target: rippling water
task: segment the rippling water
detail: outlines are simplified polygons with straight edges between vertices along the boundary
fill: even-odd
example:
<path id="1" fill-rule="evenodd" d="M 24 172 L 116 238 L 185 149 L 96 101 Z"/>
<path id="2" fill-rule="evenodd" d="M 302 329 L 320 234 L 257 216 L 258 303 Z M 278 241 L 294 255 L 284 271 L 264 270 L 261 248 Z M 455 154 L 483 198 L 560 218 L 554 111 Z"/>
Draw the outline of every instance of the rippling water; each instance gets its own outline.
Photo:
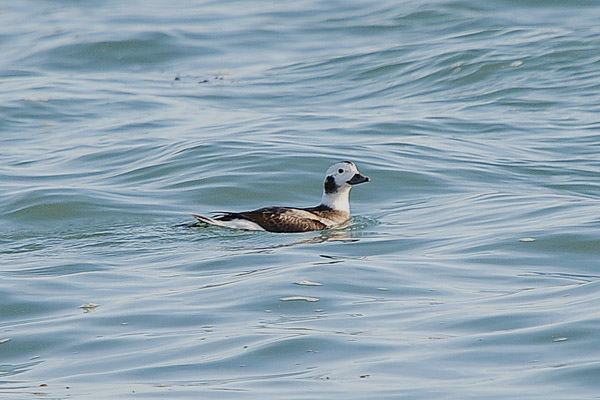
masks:
<path id="1" fill-rule="evenodd" d="M 0 4 L 0 398 L 287 398 L 292 399 L 503 398 L 597 398 L 600 391 L 600 31 L 598 2 L 565 0 L 264 2 L 260 1 L 207 2 L 25 1 Z M 313 206 L 319 201 L 324 170 L 334 161 L 352 159 L 373 182 L 353 189 L 353 221 L 343 229 L 303 234 L 278 234 L 188 227 L 191 213 L 249 209 L 269 205 Z"/>

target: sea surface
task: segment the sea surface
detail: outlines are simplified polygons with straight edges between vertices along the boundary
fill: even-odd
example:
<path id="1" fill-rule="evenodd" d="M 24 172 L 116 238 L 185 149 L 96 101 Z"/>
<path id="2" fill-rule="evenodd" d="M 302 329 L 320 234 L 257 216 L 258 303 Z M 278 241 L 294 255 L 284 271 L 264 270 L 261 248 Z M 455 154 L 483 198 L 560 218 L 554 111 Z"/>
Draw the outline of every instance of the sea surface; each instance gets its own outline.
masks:
<path id="1" fill-rule="evenodd" d="M 600 2 L 594 0 L 220 1 L 121 1 L 21 0 L 0 2 L 0 399 L 15 399 L 600 399 Z M 339 160 L 353 160 L 371 182 L 352 189 L 352 221 L 338 229 L 296 235 L 191 226 L 190 212 L 242 211 L 272 205 L 310 207 L 319 203 L 326 168 Z"/>

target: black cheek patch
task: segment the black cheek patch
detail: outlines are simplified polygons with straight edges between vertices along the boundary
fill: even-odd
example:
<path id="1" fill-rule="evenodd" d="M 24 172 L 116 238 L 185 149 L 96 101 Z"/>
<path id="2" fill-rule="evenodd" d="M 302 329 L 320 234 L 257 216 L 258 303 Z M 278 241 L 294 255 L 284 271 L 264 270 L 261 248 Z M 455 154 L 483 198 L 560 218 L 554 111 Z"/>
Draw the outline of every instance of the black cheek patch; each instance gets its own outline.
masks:
<path id="1" fill-rule="evenodd" d="M 325 181 L 324 185 L 325 193 L 329 194 L 332 193 L 336 192 L 339 187 L 340 186 L 336 185 L 335 180 L 332 176 L 328 176 Z"/>

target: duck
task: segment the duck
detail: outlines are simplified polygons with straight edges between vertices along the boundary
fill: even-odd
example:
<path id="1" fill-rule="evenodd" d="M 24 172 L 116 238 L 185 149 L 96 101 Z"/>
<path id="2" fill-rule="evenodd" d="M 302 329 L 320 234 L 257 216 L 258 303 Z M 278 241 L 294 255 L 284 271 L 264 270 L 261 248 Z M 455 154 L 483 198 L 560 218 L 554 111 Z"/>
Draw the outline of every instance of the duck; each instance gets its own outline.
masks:
<path id="1" fill-rule="evenodd" d="M 265 231 L 281 233 L 296 233 L 314 231 L 334 228 L 346 222 L 350 217 L 350 205 L 349 196 L 351 190 L 354 186 L 371 181 L 368 177 L 361 174 L 355 164 L 350 161 L 341 161 L 332 165 L 327 169 L 323 185 L 323 191 L 320 204 L 314 207 L 302 208 L 279 206 L 265 207 L 250 211 L 236 212 L 224 212 L 208 217 L 195 214 L 190 214 L 201 224 L 236 229 L 258 231 Z"/>

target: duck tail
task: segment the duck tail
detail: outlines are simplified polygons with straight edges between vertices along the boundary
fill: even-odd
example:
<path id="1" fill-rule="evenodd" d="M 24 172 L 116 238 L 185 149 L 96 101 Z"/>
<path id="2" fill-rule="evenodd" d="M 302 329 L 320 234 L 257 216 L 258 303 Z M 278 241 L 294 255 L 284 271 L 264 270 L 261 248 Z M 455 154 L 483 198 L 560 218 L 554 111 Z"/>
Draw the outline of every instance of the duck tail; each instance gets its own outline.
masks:
<path id="1" fill-rule="evenodd" d="M 224 226 L 223 224 L 216 220 L 212 218 L 207 217 L 191 213 L 191 215 L 195 218 L 200 222 L 206 224 L 220 226 Z"/>

